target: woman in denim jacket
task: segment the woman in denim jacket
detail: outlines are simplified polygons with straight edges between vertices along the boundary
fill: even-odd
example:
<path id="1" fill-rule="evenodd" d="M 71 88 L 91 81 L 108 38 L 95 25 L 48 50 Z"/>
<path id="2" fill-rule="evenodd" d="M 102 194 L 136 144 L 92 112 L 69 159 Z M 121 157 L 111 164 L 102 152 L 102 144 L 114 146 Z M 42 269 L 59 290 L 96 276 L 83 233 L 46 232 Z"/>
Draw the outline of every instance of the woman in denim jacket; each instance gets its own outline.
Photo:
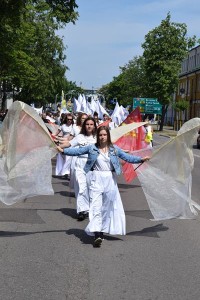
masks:
<path id="1" fill-rule="evenodd" d="M 140 157 L 131 155 L 126 153 L 118 147 L 113 145 L 112 144 L 108 127 L 102 126 L 97 129 L 97 143 L 94 145 L 90 145 L 80 148 L 75 148 L 63 149 L 58 147 L 59 151 L 67 155 L 77 156 L 88 153 L 88 158 L 84 170 L 86 173 L 92 170 L 91 180 L 89 188 L 90 199 L 89 222 L 85 230 L 88 235 L 95 235 L 94 243 L 94 247 L 100 247 L 103 239 L 103 233 L 107 233 L 115 235 L 126 235 L 125 215 L 120 195 L 117 184 L 116 175 L 120 175 L 121 169 L 119 158 L 130 163 L 141 163 L 149 159 L 149 157 L 140 158 Z"/>

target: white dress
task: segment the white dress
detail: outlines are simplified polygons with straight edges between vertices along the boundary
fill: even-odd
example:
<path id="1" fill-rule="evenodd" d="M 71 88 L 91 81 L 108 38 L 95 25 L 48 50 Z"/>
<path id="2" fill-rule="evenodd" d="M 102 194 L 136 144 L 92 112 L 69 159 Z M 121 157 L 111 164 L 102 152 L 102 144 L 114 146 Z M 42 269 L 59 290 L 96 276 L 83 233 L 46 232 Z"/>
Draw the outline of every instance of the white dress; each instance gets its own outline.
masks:
<path id="1" fill-rule="evenodd" d="M 63 134 L 63 136 L 66 136 L 64 137 L 71 135 L 69 134 L 74 135 L 74 126 L 72 124 L 68 126 L 69 125 L 63 124 L 60 128 Z"/>
<path id="2" fill-rule="evenodd" d="M 73 133 L 74 137 L 78 135 L 80 133 L 81 127 L 76 125 L 73 125 L 73 127 L 74 135 Z"/>
<path id="3" fill-rule="evenodd" d="M 70 182 L 69 184 L 70 188 L 74 188 L 74 176 L 75 164 L 77 157 L 75 156 L 73 156 L 71 161 L 70 170 Z M 76 137 L 79 133 L 80 135 L 81 128 L 80 126 L 74 125 L 73 124 L 74 133 L 74 137 Z"/>
<path id="4" fill-rule="evenodd" d="M 108 233 L 114 235 L 126 235 L 126 230 L 125 215 L 121 198 L 118 188 L 116 178 L 116 174 L 112 171 L 113 169 L 108 153 L 104 154 L 100 153 L 95 164 L 90 176 L 90 184 L 89 188 L 90 200 L 89 219 L 89 223 L 85 230 L 88 235 L 94 235 L 94 232 L 101 232 Z"/>
<path id="5" fill-rule="evenodd" d="M 73 174 L 74 174 L 73 178 L 73 182 L 71 186 L 73 185 L 74 190 L 76 199 L 77 199 L 77 213 L 81 212 L 85 212 L 89 211 L 89 193 L 88 189 L 90 178 L 90 172 L 86 174 L 83 169 L 84 169 L 85 163 L 86 165 L 88 155 L 86 154 L 75 158 L 77 159 L 73 162 L 74 166 Z M 96 141 L 96 137 L 90 136 L 86 136 L 82 134 L 80 134 L 73 138 L 70 142 L 70 143 L 72 147 L 78 147 L 76 146 L 82 147 L 90 144 L 94 144 Z"/>
<path id="6" fill-rule="evenodd" d="M 56 176 L 60 176 L 69 175 L 70 173 L 70 169 L 72 158 L 71 156 L 63 155 L 60 153 L 58 153 L 57 156 L 56 164 L 55 173 Z M 71 135 L 74 135 L 74 132 L 73 125 L 68 126 L 65 124 L 64 123 L 61 127 L 61 130 L 63 134 L 63 136 L 68 137 Z"/>

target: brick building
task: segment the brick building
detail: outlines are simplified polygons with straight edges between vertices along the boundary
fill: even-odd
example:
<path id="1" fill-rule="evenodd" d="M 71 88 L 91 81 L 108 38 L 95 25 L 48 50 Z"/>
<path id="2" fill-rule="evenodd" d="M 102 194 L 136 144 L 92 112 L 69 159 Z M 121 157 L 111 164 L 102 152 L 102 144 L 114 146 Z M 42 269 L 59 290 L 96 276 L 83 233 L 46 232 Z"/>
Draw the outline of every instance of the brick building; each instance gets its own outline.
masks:
<path id="1" fill-rule="evenodd" d="M 181 119 L 184 121 L 186 121 L 192 118 L 196 117 L 200 117 L 200 45 L 189 51 L 188 55 L 184 60 L 181 65 L 181 71 L 179 75 L 179 84 L 177 93 L 176 97 L 176 101 L 183 100 L 189 101 L 189 105 L 187 110 L 183 114 L 176 117 L 177 119 Z"/>

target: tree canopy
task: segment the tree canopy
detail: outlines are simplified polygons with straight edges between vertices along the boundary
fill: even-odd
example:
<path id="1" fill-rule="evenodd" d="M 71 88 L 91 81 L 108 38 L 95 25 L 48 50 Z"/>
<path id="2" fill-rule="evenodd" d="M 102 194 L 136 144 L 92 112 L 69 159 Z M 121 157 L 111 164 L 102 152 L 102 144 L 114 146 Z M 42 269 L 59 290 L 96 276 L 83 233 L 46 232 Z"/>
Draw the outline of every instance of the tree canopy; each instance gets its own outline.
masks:
<path id="1" fill-rule="evenodd" d="M 173 99 L 173 95 L 176 91 L 178 84 L 181 63 L 187 55 L 189 50 L 196 44 L 196 36 L 190 37 L 187 36 L 187 25 L 183 23 L 176 23 L 172 22 L 170 13 L 168 13 L 166 18 L 162 20 L 159 26 L 148 32 L 142 45 L 144 51 L 142 56 L 135 57 L 122 67 L 120 67 L 120 72 L 119 76 L 114 77 L 111 82 L 100 89 L 101 93 L 105 95 L 108 103 L 111 99 L 116 98 L 122 105 L 132 104 L 132 99 L 141 97 L 148 98 L 157 98 L 162 106 L 162 113 L 160 130 L 162 130 L 166 112 Z M 178 105 L 182 108 L 186 103 Z"/>
<path id="2" fill-rule="evenodd" d="M 176 90 L 178 83 L 178 78 L 180 70 L 182 60 L 186 57 L 188 51 L 191 47 L 195 45 L 196 37 L 187 37 L 187 28 L 186 24 L 182 23 L 177 23 L 171 22 L 171 16 L 168 12 L 166 19 L 162 20 L 160 25 L 149 32 L 145 37 L 145 41 L 142 45 L 144 51 L 143 55 L 144 59 L 144 67 L 146 75 L 148 90 L 151 96 L 152 97 L 156 97 L 163 106 L 162 113 L 160 130 L 162 131 L 165 114 L 170 103 L 171 103 L 173 94 Z"/>
<path id="3" fill-rule="evenodd" d="M 142 56 L 136 56 L 121 68 L 120 66 L 120 74 L 113 78 L 112 82 L 104 86 L 99 91 L 106 96 L 107 102 L 115 98 L 120 102 L 120 104 L 125 106 L 130 105 L 132 106 L 133 97 L 144 97 L 146 94 L 146 82 L 144 74 L 144 62 Z"/>
<path id="4" fill-rule="evenodd" d="M 46 102 L 53 98 L 59 90 L 61 93 L 62 86 L 66 80 L 65 75 L 66 67 L 64 63 L 65 58 L 64 51 L 64 46 L 61 38 L 56 35 L 56 31 L 67 23 L 76 21 L 78 14 L 75 10 L 77 6 L 74 0 L 68 1 L 54 0 L 28 0 L 24 1 L 6 0 L 2 0 L 0 7 L 0 37 L 1 41 L 0 48 L 0 81 L 3 88 L 3 102 L 5 102 L 7 91 L 18 91 L 18 99 L 28 103 L 33 101 Z"/>

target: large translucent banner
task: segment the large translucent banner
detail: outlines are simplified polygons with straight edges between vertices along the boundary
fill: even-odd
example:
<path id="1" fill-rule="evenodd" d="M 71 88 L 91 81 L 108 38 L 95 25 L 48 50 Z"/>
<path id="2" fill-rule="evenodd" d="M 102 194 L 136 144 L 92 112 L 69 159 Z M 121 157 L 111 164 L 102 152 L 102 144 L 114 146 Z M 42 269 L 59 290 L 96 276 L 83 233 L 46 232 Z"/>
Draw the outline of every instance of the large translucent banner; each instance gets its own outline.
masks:
<path id="1" fill-rule="evenodd" d="M 44 122 L 34 109 L 22 102 L 16 101 L 10 108 L 3 122 L 0 132 L 0 201 L 8 205 L 10 205 L 18 201 L 23 200 L 29 197 L 40 195 L 48 195 L 54 193 L 51 182 L 52 176 L 51 158 L 57 153 L 55 145 Z"/>
<path id="2" fill-rule="evenodd" d="M 185 123 L 181 128 L 176 136 L 158 149 L 154 148 L 140 151 L 140 155 L 147 155 L 141 152 L 147 151 L 152 152 L 152 156 L 149 162 L 146 162 L 136 170 L 149 206 L 155 220 L 160 220 L 176 218 L 193 218 L 197 215 L 197 211 L 200 207 L 198 203 L 192 201 L 191 196 L 192 178 L 191 173 L 194 165 L 193 146 L 196 140 L 200 126 L 200 118 L 194 118 Z"/>

